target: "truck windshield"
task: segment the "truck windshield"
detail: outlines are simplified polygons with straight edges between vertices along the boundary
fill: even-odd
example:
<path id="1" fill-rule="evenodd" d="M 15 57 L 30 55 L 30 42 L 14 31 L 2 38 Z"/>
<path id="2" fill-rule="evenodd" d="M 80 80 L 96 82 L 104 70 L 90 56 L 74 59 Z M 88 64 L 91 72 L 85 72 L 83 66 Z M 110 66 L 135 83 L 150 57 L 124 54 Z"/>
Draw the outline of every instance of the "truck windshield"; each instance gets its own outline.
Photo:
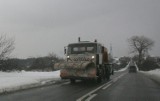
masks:
<path id="1" fill-rule="evenodd" d="M 88 53 L 96 53 L 96 49 L 97 45 L 94 43 L 83 43 L 81 44 L 70 44 L 68 47 L 68 54 L 83 54 L 87 52 Z"/>

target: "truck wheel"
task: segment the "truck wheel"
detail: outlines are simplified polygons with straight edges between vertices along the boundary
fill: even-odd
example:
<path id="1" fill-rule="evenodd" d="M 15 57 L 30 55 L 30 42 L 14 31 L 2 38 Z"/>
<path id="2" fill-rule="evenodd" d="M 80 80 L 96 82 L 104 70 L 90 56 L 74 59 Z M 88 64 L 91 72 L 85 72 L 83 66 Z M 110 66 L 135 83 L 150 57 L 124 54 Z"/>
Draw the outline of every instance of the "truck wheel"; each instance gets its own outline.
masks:
<path id="1" fill-rule="evenodd" d="M 106 74 L 107 81 L 108 80 L 110 80 L 110 74 Z"/>
<path id="2" fill-rule="evenodd" d="M 97 81 L 97 83 L 101 83 L 102 81 L 102 76 L 98 76 Z"/>
<path id="3" fill-rule="evenodd" d="M 75 83 L 75 79 L 70 79 L 70 83 L 73 84 Z"/>
<path id="4" fill-rule="evenodd" d="M 114 75 L 114 70 L 112 70 L 112 75 Z"/>

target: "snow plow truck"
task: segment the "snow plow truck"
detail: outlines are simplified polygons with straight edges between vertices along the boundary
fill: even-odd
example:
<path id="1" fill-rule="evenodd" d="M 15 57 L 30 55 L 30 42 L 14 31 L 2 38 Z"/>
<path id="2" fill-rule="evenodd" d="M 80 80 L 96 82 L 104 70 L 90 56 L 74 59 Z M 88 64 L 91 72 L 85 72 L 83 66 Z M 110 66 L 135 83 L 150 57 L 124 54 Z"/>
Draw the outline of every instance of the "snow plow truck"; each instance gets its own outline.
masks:
<path id="1" fill-rule="evenodd" d="M 70 79 L 70 82 L 74 84 L 75 80 L 94 80 L 98 83 L 102 82 L 102 80 L 109 79 L 110 79 L 110 75 L 114 75 L 112 74 L 114 73 L 112 63 L 109 62 L 109 55 L 107 51 L 107 48 L 105 47 L 101 44 L 96 41 L 98 40 L 96 40 L 93 42 L 85 41 L 81 41 L 79 37 L 78 40 L 78 42 L 69 44 L 68 46 L 64 48 L 64 52 L 66 56 L 66 58 L 64 62 L 56 63 L 54 64 L 54 68 L 59 69 L 60 69 L 60 77 L 63 79 Z"/>

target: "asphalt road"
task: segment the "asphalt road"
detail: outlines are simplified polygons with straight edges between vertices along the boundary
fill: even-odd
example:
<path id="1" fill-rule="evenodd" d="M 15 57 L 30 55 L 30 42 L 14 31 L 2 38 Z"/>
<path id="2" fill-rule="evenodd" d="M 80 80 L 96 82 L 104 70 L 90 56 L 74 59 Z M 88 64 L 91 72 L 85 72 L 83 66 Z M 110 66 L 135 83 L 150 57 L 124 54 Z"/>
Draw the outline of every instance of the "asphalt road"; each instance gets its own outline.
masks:
<path id="1" fill-rule="evenodd" d="M 160 85 L 156 83 L 152 80 L 143 75 L 144 74 L 138 73 L 129 73 L 123 77 L 119 80 L 113 84 L 107 89 L 99 91 L 98 94 L 92 101 L 160 101 Z"/>
<path id="2" fill-rule="evenodd" d="M 112 76 L 110 81 L 106 81 L 100 84 L 96 84 L 93 82 L 84 82 L 78 81 L 74 84 L 71 84 L 67 81 L 62 82 L 60 83 L 45 87 L 31 89 L 12 93 L 1 95 L 0 96 L 0 101 L 160 101 L 160 85 L 140 73 L 129 73 L 126 71 L 124 72 L 119 72 Z"/>

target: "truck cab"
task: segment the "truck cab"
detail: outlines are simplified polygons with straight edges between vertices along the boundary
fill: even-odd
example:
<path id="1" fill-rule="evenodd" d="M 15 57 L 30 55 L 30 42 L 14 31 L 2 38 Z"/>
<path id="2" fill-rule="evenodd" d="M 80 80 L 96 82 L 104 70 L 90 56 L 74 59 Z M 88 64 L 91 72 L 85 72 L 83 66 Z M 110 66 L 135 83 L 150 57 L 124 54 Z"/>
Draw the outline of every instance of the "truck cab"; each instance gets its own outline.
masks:
<path id="1" fill-rule="evenodd" d="M 65 59 L 69 62 L 70 61 L 74 62 L 73 61 L 77 62 L 86 61 L 91 61 L 95 63 L 96 65 L 98 64 L 102 64 L 102 48 L 101 44 L 99 44 L 95 42 L 80 42 L 78 43 L 73 43 L 68 45 L 67 50 L 67 55 L 66 53 L 67 58 L 66 56 L 67 59 Z"/>

